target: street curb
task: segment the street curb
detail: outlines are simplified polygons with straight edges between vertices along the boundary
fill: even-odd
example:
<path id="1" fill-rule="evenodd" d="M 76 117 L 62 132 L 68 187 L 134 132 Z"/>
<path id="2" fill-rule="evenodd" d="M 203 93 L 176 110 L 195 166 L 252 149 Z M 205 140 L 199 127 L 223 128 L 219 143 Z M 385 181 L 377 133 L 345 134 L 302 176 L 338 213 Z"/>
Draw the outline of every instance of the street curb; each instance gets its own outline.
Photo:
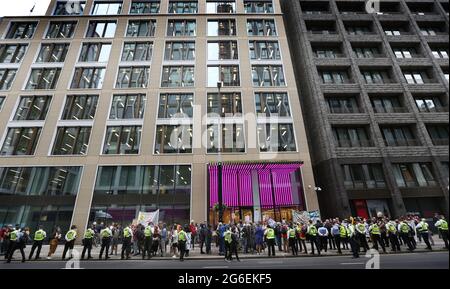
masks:
<path id="1" fill-rule="evenodd" d="M 327 257 L 352 256 L 353 255 L 347 252 L 342 254 L 324 255 L 320 255 L 302 254 L 297 256 L 289 255 L 286 256 L 278 255 L 270 257 L 266 255 L 254 256 L 242 256 L 238 257 L 242 260 L 247 259 L 255 260 L 256 259 L 272 259 L 293 258 L 318 257 L 316 258 Z M 103 259 L 100 259 L 96 258 L 90 259 L 80 260 L 81 262 L 112 261 L 121 261 L 125 262 L 134 261 L 140 261 L 163 260 L 167 261 L 170 260 L 179 261 L 179 257 L 175 258 L 169 257 L 152 257 L 151 259 L 133 258 L 128 259 L 112 258 L 107 260 Z M 433 249 L 432 251 L 426 250 L 422 250 L 418 251 L 410 252 L 406 250 L 397 252 L 380 253 L 380 256 L 387 255 L 393 255 L 413 253 L 421 253 L 444 252 L 449 250 L 443 249 Z M 185 261 L 192 260 L 224 260 L 224 256 L 214 256 L 212 257 L 187 257 L 184 259 Z M 69 259 L 63 260 L 61 258 L 48 260 L 45 257 L 39 260 L 26 260 L 26 262 L 56 262 L 69 261 Z M 359 257 L 364 257 L 365 253 L 361 252 Z"/>

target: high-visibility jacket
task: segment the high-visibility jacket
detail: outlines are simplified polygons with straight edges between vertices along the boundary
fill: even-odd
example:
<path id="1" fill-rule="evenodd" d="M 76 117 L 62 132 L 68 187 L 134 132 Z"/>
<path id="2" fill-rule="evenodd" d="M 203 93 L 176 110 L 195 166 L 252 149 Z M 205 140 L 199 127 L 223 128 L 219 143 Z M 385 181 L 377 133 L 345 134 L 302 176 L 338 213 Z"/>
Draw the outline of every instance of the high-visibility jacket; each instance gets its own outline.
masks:
<path id="1" fill-rule="evenodd" d="M 224 234 L 224 238 L 225 242 L 230 244 L 232 241 L 232 232 L 229 230 L 227 230 Z"/>
<path id="2" fill-rule="evenodd" d="M 294 239 L 296 235 L 296 233 L 294 229 L 292 228 L 293 229 L 289 229 L 288 234 L 288 235 L 290 239 Z"/>
<path id="3" fill-rule="evenodd" d="M 84 238 L 87 239 L 91 239 L 93 238 L 95 233 L 93 229 L 89 228 L 85 231 Z"/>
<path id="4" fill-rule="evenodd" d="M 387 226 L 388 232 L 389 230 L 389 233 L 393 234 L 397 233 L 397 231 L 396 226 L 391 223 L 390 222 Z"/>
<path id="5" fill-rule="evenodd" d="M 186 231 L 185 233 L 182 229 L 178 234 L 178 239 L 179 241 L 183 241 L 185 242 L 187 238 L 186 235 Z"/>
<path id="6" fill-rule="evenodd" d="M 275 237 L 275 233 L 273 229 L 272 228 L 268 228 L 267 231 L 267 236 L 266 234 L 267 239 L 274 239 Z"/>
<path id="7" fill-rule="evenodd" d="M 366 233 L 366 228 L 364 224 L 363 223 L 359 223 L 361 224 L 356 225 L 356 229 L 359 233 L 364 234 Z"/>
<path id="8" fill-rule="evenodd" d="M 377 224 L 373 224 L 371 227 L 370 233 L 374 235 L 381 235 L 380 229 L 378 225 Z"/>
<path id="9" fill-rule="evenodd" d="M 132 234 L 131 229 L 128 227 L 126 227 L 123 232 L 124 238 L 131 238 Z"/>
<path id="10" fill-rule="evenodd" d="M 17 230 L 15 230 L 11 232 L 10 235 L 10 241 L 17 241 L 19 231 Z"/>
<path id="11" fill-rule="evenodd" d="M 347 228 L 343 225 L 340 225 L 339 229 L 340 233 L 340 237 L 343 238 L 349 237 L 348 236 L 348 232 Z"/>
<path id="12" fill-rule="evenodd" d="M 314 226 L 312 225 L 308 227 L 308 229 L 307 234 L 312 236 L 316 236 L 317 234 L 317 228 Z"/>
<path id="13" fill-rule="evenodd" d="M 152 235 L 152 231 L 150 226 L 148 226 L 144 229 L 144 233 L 145 237 L 151 237 Z"/>
<path id="14" fill-rule="evenodd" d="M 100 231 L 102 232 L 100 233 L 102 238 L 108 238 L 112 236 L 112 235 L 111 231 L 107 228 Z"/>
<path id="15" fill-rule="evenodd" d="M 440 224 L 438 228 L 439 230 L 448 231 L 448 225 L 447 221 L 446 221 L 442 219 Z"/>
<path id="16" fill-rule="evenodd" d="M 45 239 L 46 234 L 44 230 L 40 229 L 39 230 L 35 232 L 34 239 L 36 241 L 41 241 Z"/>
<path id="17" fill-rule="evenodd" d="M 409 225 L 404 222 L 403 221 L 400 225 L 400 227 L 401 233 L 405 234 L 409 233 L 410 229 Z"/>
<path id="18" fill-rule="evenodd" d="M 65 237 L 66 241 L 72 241 L 76 239 L 76 231 L 74 230 L 69 230 L 66 235 Z"/>
<path id="19" fill-rule="evenodd" d="M 422 233 L 423 232 L 428 232 L 428 227 L 429 227 L 427 223 L 422 221 L 420 224 L 421 224 L 421 227 L 417 230 L 420 230 L 418 231 Z"/>

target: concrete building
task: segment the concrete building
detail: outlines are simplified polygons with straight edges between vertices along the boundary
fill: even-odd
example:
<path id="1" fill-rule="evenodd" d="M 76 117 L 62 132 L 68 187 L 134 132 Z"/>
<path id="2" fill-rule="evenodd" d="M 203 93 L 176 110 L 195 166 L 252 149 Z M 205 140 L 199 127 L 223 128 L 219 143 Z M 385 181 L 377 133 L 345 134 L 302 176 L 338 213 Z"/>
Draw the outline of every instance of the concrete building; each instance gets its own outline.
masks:
<path id="1" fill-rule="evenodd" d="M 449 1 L 382 0 L 366 9 L 366 2 L 354 0 L 313 0 L 283 0 L 282 4 L 289 30 L 289 39 L 301 100 L 317 185 L 323 188 L 319 196 L 320 209 L 327 216 L 356 214 L 367 217 L 376 215 L 380 211 L 393 217 L 414 212 L 428 218 L 437 213 L 448 214 L 449 157 L 448 146 L 449 63 L 448 59 Z"/>
<path id="2" fill-rule="evenodd" d="M 283 18 L 278 0 L 208 1 L 109 0 L 65 1 L 52 0 L 46 15 L 41 17 L 4 17 L 0 26 L 0 224 L 44 225 L 47 230 L 58 224 L 65 231 L 71 223 L 83 230 L 91 221 L 128 224 L 141 212 L 160 210 L 160 221 L 186 223 L 191 220 L 217 222 L 217 212 L 213 209 L 221 203 L 227 206 L 222 220 L 259 220 L 267 216 L 278 220 L 291 217 L 291 210 L 318 210 L 318 205 L 308 146 Z"/>

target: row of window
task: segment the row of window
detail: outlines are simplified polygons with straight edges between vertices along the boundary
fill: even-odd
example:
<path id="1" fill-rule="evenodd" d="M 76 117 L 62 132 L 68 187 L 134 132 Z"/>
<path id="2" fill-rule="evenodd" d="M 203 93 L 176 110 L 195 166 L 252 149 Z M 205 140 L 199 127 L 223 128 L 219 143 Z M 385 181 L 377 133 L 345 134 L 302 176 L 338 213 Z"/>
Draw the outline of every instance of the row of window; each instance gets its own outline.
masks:
<path id="1" fill-rule="evenodd" d="M 397 82 L 390 68 L 386 68 L 370 69 L 366 67 L 360 67 L 360 72 L 365 84 L 384 84 L 397 83 Z M 318 68 L 319 75 L 323 84 L 341 84 L 354 83 L 354 80 L 349 72 L 349 69 L 345 68 L 338 68 L 328 69 Z M 438 83 L 438 79 L 434 77 L 432 69 L 426 68 L 415 69 L 413 68 L 403 68 L 402 70 L 405 81 L 409 84 L 415 84 Z M 442 73 L 448 84 L 449 81 L 449 76 L 448 67 L 442 67 Z"/>
<path id="2" fill-rule="evenodd" d="M 355 126 L 333 126 L 332 129 L 336 146 L 341 147 L 372 147 L 374 144 L 371 139 L 368 125 L 357 125 Z M 409 125 L 398 125 L 394 126 L 380 125 L 380 129 L 382 133 L 385 145 L 388 146 L 418 146 L 420 144 L 416 137 L 413 126 Z M 436 124 L 427 124 L 426 127 L 429 135 L 434 145 L 441 146 L 448 146 L 449 142 L 449 133 L 448 124 Z"/>
<path id="3" fill-rule="evenodd" d="M 245 152 L 244 129 L 244 122 L 242 112 L 242 99 L 240 93 L 213 93 L 207 95 L 208 118 L 208 153 L 221 152 Z M 174 153 L 192 153 L 192 140 L 193 94 L 161 94 L 156 129 L 155 154 Z M 104 143 L 103 154 L 138 154 L 140 143 L 146 98 L 144 94 L 136 95 L 114 95 L 111 104 Z M 0 155 L 33 155 L 51 102 L 51 96 L 22 96 L 7 132 L 3 146 Z M 267 123 L 263 122 L 258 125 L 257 131 L 260 144 L 260 151 L 296 151 L 296 145 L 288 97 L 286 93 L 255 93 L 257 117 L 262 120 L 272 117 L 282 117 L 282 121 L 274 123 Z M 98 96 L 92 95 L 74 95 L 67 98 L 60 122 L 58 126 L 52 151 L 52 155 L 85 155 L 88 148 L 92 123 L 82 126 L 67 126 L 64 121 L 94 120 L 98 100 Z M 21 127 L 16 127 L 18 121 L 31 121 L 43 121 L 34 127 L 28 127 L 23 123 Z M 235 118 L 239 118 L 236 124 Z"/>
<path id="4" fill-rule="evenodd" d="M 161 5 L 160 0 L 132 0 L 130 7 L 129 14 L 156 14 L 161 12 Z M 65 15 L 83 15 L 86 5 L 86 1 L 79 1 L 74 3 L 74 1 L 57 1 L 53 14 L 58 16 Z M 94 1 L 94 3 L 90 15 L 118 15 L 122 13 L 123 7 L 122 1 L 116 1 Z M 168 14 L 188 14 L 199 13 L 198 1 L 194 0 L 184 0 L 180 1 L 170 0 L 168 4 Z M 236 0 L 220 0 L 222 1 L 206 0 L 206 13 L 236 13 Z M 262 0 L 258 1 L 252 0 L 244 0 L 244 9 L 245 13 L 274 13 L 274 9 L 272 0 Z"/>
<path id="5" fill-rule="evenodd" d="M 383 58 L 387 57 L 385 52 L 383 51 L 382 44 L 378 42 L 372 42 L 368 43 L 352 43 L 353 52 L 357 58 Z M 401 59 L 424 58 L 425 52 L 418 43 L 400 44 L 391 41 L 390 45 L 396 58 Z M 314 43 L 312 46 L 314 56 L 318 58 L 341 58 L 346 57 L 343 51 L 342 45 L 337 43 Z M 449 57 L 448 43 L 429 43 L 430 50 L 434 58 L 439 59 L 448 59 Z"/>
<path id="6" fill-rule="evenodd" d="M 344 177 L 344 184 L 347 189 L 353 189 L 357 190 L 383 188 L 387 187 L 386 182 L 381 164 L 356 164 L 352 165 L 343 165 L 342 170 Z M 394 163 L 392 169 L 393 167 L 394 176 L 397 186 L 401 188 L 412 187 L 433 187 L 438 186 L 431 163 Z"/>
<path id="7" fill-rule="evenodd" d="M 350 36 L 377 35 L 377 31 L 378 29 L 374 22 L 370 21 L 343 21 L 345 32 Z M 414 35 L 415 33 L 409 21 L 380 21 L 382 29 L 385 35 L 389 37 L 396 37 L 404 35 Z M 338 27 L 335 21 L 321 20 L 306 20 L 305 23 L 307 32 L 311 34 L 336 35 L 338 34 Z M 419 33 L 423 36 L 435 36 L 448 34 L 448 29 L 447 31 L 445 22 L 421 22 L 417 21 L 417 25 L 419 26 Z"/>
<path id="8" fill-rule="evenodd" d="M 369 94 L 372 107 L 375 113 L 406 113 L 408 110 L 403 100 L 401 95 L 389 94 L 385 95 L 375 94 Z M 329 112 L 334 114 L 343 113 L 360 113 L 364 112 L 362 108 L 363 107 L 362 103 L 356 95 L 330 95 L 326 94 L 325 98 L 328 105 Z M 419 111 L 424 113 L 435 112 L 448 112 L 448 101 L 445 96 L 433 95 L 428 96 L 420 95 L 414 95 L 414 101 Z"/>
<path id="9" fill-rule="evenodd" d="M 173 88 L 178 87 L 193 87 L 195 83 L 194 65 L 186 65 L 182 66 L 162 66 L 161 87 Z M 150 66 L 120 66 L 115 86 L 117 88 L 148 88 Z M 256 87 L 277 87 L 286 86 L 283 69 L 282 65 L 252 65 L 252 73 L 253 85 Z M 101 89 L 105 77 L 106 67 L 77 67 L 75 69 L 70 89 Z M 51 90 L 55 89 L 61 72 L 61 68 L 32 68 L 30 75 L 25 87 L 26 90 Z M 207 69 L 208 73 L 208 87 L 216 87 L 218 82 L 222 82 L 227 87 L 240 86 L 240 74 L 238 65 L 209 65 Z M 0 69 L 0 90 L 9 90 L 16 75 L 17 69 Z"/>
<path id="10" fill-rule="evenodd" d="M 85 36 L 88 38 L 114 38 L 117 26 L 117 21 L 113 20 L 90 20 Z M 189 37 L 196 36 L 197 27 L 196 20 L 187 20 L 183 19 L 173 20 L 168 20 L 167 33 L 167 37 Z M 77 23 L 76 21 L 51 21 L 44 38 L 47 39 L 61 39 L 73 38 Z M 247 22 L 247 36 L 278 36 L 274 19 L 249 19 Z M 237 32 L 236 19 L 218 19 L 216 20 L 208 20 L 207 25 L 207 36 L 236 36 Z M 156 30 L 156 20 L 129 20 L 125 36 L 128 37 L 154 37 Z M 11 22 L 8 30 L 4 39 L 29 39 L 33 38 L 38 22 L 22 22 Z"/>

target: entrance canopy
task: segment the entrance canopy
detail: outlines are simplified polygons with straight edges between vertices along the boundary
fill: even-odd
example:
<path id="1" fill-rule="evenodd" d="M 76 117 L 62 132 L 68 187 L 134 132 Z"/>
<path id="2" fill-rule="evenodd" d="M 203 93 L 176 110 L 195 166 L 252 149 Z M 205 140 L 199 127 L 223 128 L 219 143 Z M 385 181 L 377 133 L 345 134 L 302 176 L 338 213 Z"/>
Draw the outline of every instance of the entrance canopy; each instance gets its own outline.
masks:
<path id="1" fill-rule="evenodd" d="M 300 169 L 303 163 L 301 162 L 270 162 L 264 163 L 227 162 L 223 163 L 212 163 L 208 166 L 209 174 L 209 204 L 210 208 L 219 203 L 219 171 L 221 171 L 222 185 L 222 203 L 229 207 L 253 207 L 255 206 L 263 208 L 275 207 L 288 207 L 297 205 L 301 202 L 299 193 L 302 189 L 298 182 L 300 174 Z"/>

